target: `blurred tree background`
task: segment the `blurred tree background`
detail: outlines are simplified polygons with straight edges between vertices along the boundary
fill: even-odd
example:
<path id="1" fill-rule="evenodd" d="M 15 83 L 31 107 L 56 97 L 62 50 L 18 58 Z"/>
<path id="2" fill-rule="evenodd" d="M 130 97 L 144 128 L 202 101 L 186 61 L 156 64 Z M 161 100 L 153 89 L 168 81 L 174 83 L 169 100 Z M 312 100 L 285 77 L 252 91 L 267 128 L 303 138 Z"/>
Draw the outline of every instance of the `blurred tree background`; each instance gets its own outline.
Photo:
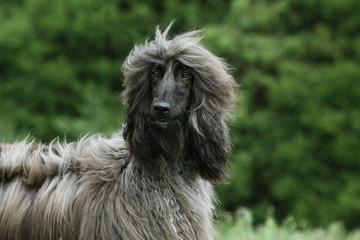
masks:
<path id="1" fill-rule="evenodd" d="M 0 5 L 0 141 L 9 142 L 24 138 L 29 134 L 44 142 L 48 142 L 58 136 L 73 140 L 89 132 L 103 132 L 107 134 L 122 127 L 124 107 L 117 97 L 122 89 L 121 65 L 134 43 L 144 42 L 145 38 L 152 38 L 156 24 L 166 25 L 173 19 L 177 19 L 171 32 L 178 33 L 196 28 L 205 28 L 203 44 L 216 54 L 226 59 L 234 69 L 234 75 L 241 86 L 239 103 L 231 126 L 234 149 L 230 167 L 231 177 L 228 184 L 217 187 L 222 208 L 232 212 L 242 205 L 253 210 L 255 221 L 260 222 L 270 213 L 280 220 L 290 215 L 316 226 L 321 226 L 335 220 L 342 220 L 348 228 L 360 227 L 360 21 L 360 0 L 197 0 L 193 1 L 177 0 L 132 1 L 128 0 L 1 0 Z"/>

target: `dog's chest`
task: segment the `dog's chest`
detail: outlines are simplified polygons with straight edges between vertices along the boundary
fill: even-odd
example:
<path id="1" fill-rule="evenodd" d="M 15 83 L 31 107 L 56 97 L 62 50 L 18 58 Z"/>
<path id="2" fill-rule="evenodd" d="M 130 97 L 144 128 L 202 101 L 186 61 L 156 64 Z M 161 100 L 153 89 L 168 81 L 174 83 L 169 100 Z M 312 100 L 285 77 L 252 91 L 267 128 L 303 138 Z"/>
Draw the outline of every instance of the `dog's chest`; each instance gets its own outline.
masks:
<path id="1" fill-rule="evenodd" d="M 127 196 L 134 199 L 129 206 L 124 206 L 128 215 L 133 221 L 133 229 L 137 229 L 137 231 L 145 231 L 142 233 L 138 232 L 139 235 L 145 236 L 150 232 L 155 235 L 147 238 L 154 239 L 210 239 L 208 230 L 211 226 L 212 204 L 212 189 L 210 184 L 199 179 L 190 182 L 180 177 L 174 177 L 161 180 L 157 180 L 142 178 L 142 184 L 136 184 L 140 189 L 134 191 L 134 196 Z M 152 230 L 147 232 L 146 228 L 148 228 Z M 141 229 L 136 227 L 141 225 Z M 128 194 L 132 194 L 130 191 Z"/>

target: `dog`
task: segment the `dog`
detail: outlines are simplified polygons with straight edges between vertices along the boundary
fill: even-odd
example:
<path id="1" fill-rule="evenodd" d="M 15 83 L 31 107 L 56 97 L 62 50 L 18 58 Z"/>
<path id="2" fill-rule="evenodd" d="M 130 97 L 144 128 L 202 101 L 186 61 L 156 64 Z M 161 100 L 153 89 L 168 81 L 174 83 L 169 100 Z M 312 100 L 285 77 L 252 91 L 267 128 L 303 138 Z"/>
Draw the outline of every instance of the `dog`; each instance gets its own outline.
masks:
<path id="1" fill-rule="evenodd" d="M 60 143 L 57 139 L 47 145 L 27 140 L 0 146 L 0 240 L 49 240 L 54 239 L 73 240 L 105 240 L 122 239 L 129 240 L 166 239 L 203 240 L 212 239 L 214 202 L 216 198 L 211 183 L 220 183 L 226 172 L 226 165 L 231 149 L 227 124 L 236 100 L 235 92 L 237 85 L 224 61 L 213 54 L 200 44 L 201 31 L 192 31 L 169 38 L 170 24 L 163 32 L 157 26 L 155 39 L 135 46 L 124 62 L 122 68 L 124 80 L 123 102 L 127 107 L 125 115 L 126 122 L 124 128 L 109 138 L 100 135 L 86 136 L 73 143 Z"/>

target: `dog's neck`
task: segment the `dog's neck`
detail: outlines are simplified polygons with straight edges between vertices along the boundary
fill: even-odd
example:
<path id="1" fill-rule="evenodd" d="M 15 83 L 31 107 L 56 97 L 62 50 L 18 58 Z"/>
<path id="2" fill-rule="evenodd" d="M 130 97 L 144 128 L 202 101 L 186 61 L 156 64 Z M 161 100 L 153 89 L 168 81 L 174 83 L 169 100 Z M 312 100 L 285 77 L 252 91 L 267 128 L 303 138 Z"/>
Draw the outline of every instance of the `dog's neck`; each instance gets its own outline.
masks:
<path id="1" fill-rule="evenodd" d="M 184 140 L 183 125 L 179 120 L 178 124 L 174 124 L 166 127 L 152 125 L 150 128 L 150 132 L 152 140 L 151 143 L 151 151 L 158 153 L 158 159 L 153 162 L 155 168 L 155 174 L 159 173 L 160 177 L 165 174 L 164 173 L 169 171 L 174 174 L 182 172 L 184 168 L 184 163 L 183 159 L 184 155 Z"/>
<path id="2" fill-rule="evenodd" d="M 155 143 L 161 154 L 167 162 L 171 163 L 175 163 L 179 158 L 183 151 L 183 135 L 182 130 L 177 128 L 170 127 L 168 128 L 160 128 L 156 131 L 156 135 L 157 134 Z"/>

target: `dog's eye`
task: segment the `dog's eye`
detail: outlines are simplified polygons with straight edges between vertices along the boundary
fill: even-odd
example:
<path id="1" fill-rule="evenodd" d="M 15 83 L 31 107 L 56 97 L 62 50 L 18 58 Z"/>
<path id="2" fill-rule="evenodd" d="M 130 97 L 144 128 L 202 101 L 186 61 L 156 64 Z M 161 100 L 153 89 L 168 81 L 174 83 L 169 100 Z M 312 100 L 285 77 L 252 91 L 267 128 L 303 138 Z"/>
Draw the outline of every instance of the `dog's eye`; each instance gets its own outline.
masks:
<path id="1" fill-rule="evenodd" d="M 154 78 L 159 78 L 160 76 L 160 72 L 158 71 L 152 71 L 151 76 Z"/>
<path id="2" fill-rule="evenodd" d="M 181 77 L 186 79 L 190 77 L 190 73 L 186 72 L 182 72 L 181 75 Z"/>

